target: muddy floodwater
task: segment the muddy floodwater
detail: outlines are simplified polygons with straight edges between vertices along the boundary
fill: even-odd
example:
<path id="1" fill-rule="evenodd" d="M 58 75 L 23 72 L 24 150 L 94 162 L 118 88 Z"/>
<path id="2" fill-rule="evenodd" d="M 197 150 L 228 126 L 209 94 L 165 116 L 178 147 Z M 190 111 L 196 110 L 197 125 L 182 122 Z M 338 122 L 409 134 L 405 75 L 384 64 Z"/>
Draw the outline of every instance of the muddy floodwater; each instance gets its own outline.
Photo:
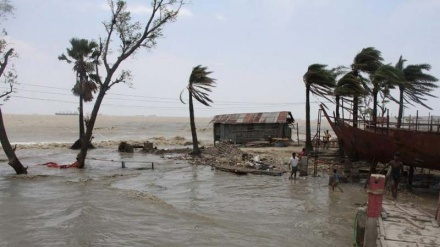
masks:
<path id="1" fill-rule="evenodd" d="M 351 246 L 353 218 L 358 204 L 364 203 L 366 196 L 361 186 L 343 186 L 344 192 L 329 192 L 326 177 L 289 180 L 287 175 L 280 177 L 257 175 L 238 176 L 234 174 L 213 170 L 208 166 L 192 166 L 186 162 L 158 156 L 138 153 L 124 157 L 109 148 L 90 151 L 90 157 L 112 160 L 124 159 L 134 161 L 126 163 L 126 168 L 122 169 L 120 163 L 96 160 L 89 160 L 86 169 L 57 169 L 31 164 L 28 176 L 16 176 L 8 166 L 0 166 L 0 246 Z M 50 149 L 36 151 L 39 160 L 58 159 L 75 155 L 75 151 Z M 135 162 L 139 160 L 155 161 L 155 170 L 138 170 L 138 168 L 149 168 L 150 164 Z M 36 157 L 22 158 L 23 163 L 30 164 Z"/>
<path id="2" fill-rule="evenodd" d="M 62 164 L 68 164 L 74 161 L 77 153 L 58 143 L 75 138 L 74 121 L 70 127 L 60 128 L 50 135 L 51 140 L 45 140 L 43 135 L 34 140 L 13 127 L 10 137 L 11 141 L 18 139 L 20 143 L 32 139 L 26 148 L 17 148 L 17 154 L 23 164 L 29 166 L 29 175 L 16 176 L 3 157 L 0 167 L 0 246 L 204 246 L 353 246 L 353 220 L 358 206 L 366 201 L 367 195 L 361 184 L 340 184 L 344 192 L 329 191 L 327 173 L 319 173 L 320 177 L 309 177 L 289 181 L 287 173 L 280 177 L 260 175 L 240 175 L 214 170 L 205 165 L 194 166 L 183 160 L 176 160 L 170 155 L 160 156 L 138 152 L 131 154 L 121 154 L 117 152 L 114 140 L 106 144 L 98 144 L 99 148 L 90 151 L 85 170 L 48 168 L 37 164 L 53 161 Z M 153 123 L 159 130 L 137 123 L 130 130 L 133 134 L 124 138 L 152 139 L 154 135 L 140 136 L 144 128 L 153 133 L 166 132 L 166 137 L 153 139 L 163 141 L 177 135 L 189 138 L 188 126 L 179 128 L 174 121 L 172 132 L 162 124 Z M 97 130 L 102 142 L 115 138 L 118 126 L 129 125 L 123 124 L 110 127 L 111 122 L 107 122 L 108 126 Z M 201 138 L 208 141 L 212 132 L 201 130 Z M 126 168 L 121 168 L 120 160 L 126 160 Z M 432 207 L 434 200 L 421 203 Z M 68 136 L 62 134 L 65 130 L 72 131 Z M 152 165 L 146 162 L 154 162 L 154 170 L 148 169 Z M 47 144 L 55 141 L 59 144 Z"/>

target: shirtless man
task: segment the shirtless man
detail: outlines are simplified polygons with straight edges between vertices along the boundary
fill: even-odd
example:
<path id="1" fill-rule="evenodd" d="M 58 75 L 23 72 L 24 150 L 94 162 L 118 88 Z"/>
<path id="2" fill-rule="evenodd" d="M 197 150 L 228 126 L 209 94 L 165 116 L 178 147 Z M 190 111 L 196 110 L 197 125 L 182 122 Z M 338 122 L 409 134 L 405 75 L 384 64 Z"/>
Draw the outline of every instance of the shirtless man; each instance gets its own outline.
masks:
<path id="1" fill-rule="evenodd" d="M 403 164 L 400 160 L 400 154 L 401 153 L 397 152 L 394 154 L 394 158 L 393 160 L 389 162 L 391 171 L 391 176 L 392 182 L 391 187 L 392 195 L 393 199 L 396 199 L 397 195 L 398 184 L 399 184 L 403 170 Z"/>

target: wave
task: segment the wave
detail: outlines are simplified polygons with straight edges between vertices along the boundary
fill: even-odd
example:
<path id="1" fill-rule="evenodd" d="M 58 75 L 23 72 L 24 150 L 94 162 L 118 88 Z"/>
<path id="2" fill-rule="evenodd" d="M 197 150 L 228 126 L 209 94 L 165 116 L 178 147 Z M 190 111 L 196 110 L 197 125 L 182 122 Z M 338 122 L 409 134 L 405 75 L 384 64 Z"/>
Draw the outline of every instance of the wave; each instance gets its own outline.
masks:
<path id="1" fill-rule="evenodd" d="M 133 139 L 125 140 L 127 139 L 117 140 L 108 140 L 93 142 L 93 145 L 97 148 L 102 148 L 117 147 L 122 141 L 135 145 L 143 145 L 143 143 L 147 141 L 151 142 L 155 145 L 174 146 L 184 146 L 191 145 L 191 140 L 181 136 L 175 136 L 170 138 L 166 138 L 163 136 L 155 136 L 157 137 L 152 137 L 145 140 Z M 74 142 L 18 142 L 16 143 L 10 143 L 18 149 L 45 149 L 66 148 L 70 148 Z M 202 145 L 206 143 L 211 143 L 211 140 L 198 140 Z"/>

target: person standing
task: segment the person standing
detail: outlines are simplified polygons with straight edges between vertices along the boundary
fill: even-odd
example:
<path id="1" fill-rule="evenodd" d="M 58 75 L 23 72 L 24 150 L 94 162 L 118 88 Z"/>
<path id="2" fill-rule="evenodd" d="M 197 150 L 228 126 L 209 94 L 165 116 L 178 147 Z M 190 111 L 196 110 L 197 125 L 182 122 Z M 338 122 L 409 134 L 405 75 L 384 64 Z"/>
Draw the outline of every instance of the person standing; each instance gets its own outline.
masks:
<path id="1" fill-rule="evenodd" d="M 298 155 L 299 160 L 302 160 L 300 159 L 304 156 L 307 156 L 306 149 L 304 148 L 301 149 L 303 150 L 299 152 Z"/>
<path id="2" fill-rule="evenodd" d="M 292 176 L 294 176 L 293 179 L 296 179 L 298 168 L 298 157 L 297 157 L 295 152 L 292 153 L 292 158 L 291 156 L 289 161 L 290 165 L 289 166 L 291 170 L 291 174 L 289 178 L 290 179 L 292 179 Z"/>
<path id="3" fill-rule="evenodd" d="M 397 151 L 394 155 L 394 159 L 391 161 L 389 163 L 391 171 L 391 177 L 392 181 L 391 188 L 393 200 L 397 198 L 397 193 L 398 185 L 400 181 L 403 170 L 403 164 L 400 160 L 400 153 L 398 152 Z"/>
<path id="4" fill-rule="evenodd" d="M 333 169 L 333 174 L 332 178 L 330 182 L 331 188 L 332 186 L 332 190 L 333 192 L 336 186 L 342 193 L 344 191 L 339 187 L 340 179 L 339 175 L 337 171 L 337 169 Z"/>
<path id="5" fill-rule="evenodd" d="M 302 148 L 302 152 L 301 150 L 298 154 L 298 168 L 299 176 L 307 176 L 308 164 L 306 148 Z"/>
<path id="6" fill-rule="evenodd" d="M 323 140 L 323 147 L 324 149 L 328 149 L 329 147 L 330 138 L 331 136 L 328 130 L 325 130 Z"/>

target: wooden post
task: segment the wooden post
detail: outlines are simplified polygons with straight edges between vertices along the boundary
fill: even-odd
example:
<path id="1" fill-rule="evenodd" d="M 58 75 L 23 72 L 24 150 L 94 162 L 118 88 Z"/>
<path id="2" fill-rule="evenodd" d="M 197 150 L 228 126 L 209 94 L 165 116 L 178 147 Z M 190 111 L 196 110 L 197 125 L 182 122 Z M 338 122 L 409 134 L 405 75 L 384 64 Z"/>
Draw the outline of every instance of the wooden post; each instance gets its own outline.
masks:
<path id="1" fill-rule="evenodd" d="M 429 131 L 432 132 L 433 121 L 433 117 L 431 117 L 430 120 Z"/>
<path id="2" fill-rule="evenodd" d="M 297 133 L 297 138 L 298 146 L 300 146 L 299 133 L 299 126 L 298 122 L 296 127 Z"/>
<path id="3" fill-rule="evenodd" d="M 152 170 L 154 170 L 154 162 L 152 162 Z"/>
<path id="4" fill-rule="evenodd" d="M 365 228 L 364 247 L 377 247 L 376 242 L 378 234 L 377 230 L 377 226 L 378 218 L 381 214 L 382 206 L 383 194 L 385 186 L 385 176 L 378 174 L 372 174 L 370 178 L 370 186 L 368 192 L 368 197 L 367 216 Z"/>
<path id="5" fill-rule="evenodd" d="M 389 109 L 387 109 L 387 135 L 389 135 Z"/>
<path id="6" fill-rule="evenodd" d="M 418 131 L 418 109 L 416 112 L 416 121 L 415 126 L 416 124 L 415 128 L 416 126 L 416 131 Z"/>
<path id="7" fill-rule="evenodd" d="M 124 167 L 125 169 L 125 162 L 123 160 L 121 164 L 123 169 Z"/>

